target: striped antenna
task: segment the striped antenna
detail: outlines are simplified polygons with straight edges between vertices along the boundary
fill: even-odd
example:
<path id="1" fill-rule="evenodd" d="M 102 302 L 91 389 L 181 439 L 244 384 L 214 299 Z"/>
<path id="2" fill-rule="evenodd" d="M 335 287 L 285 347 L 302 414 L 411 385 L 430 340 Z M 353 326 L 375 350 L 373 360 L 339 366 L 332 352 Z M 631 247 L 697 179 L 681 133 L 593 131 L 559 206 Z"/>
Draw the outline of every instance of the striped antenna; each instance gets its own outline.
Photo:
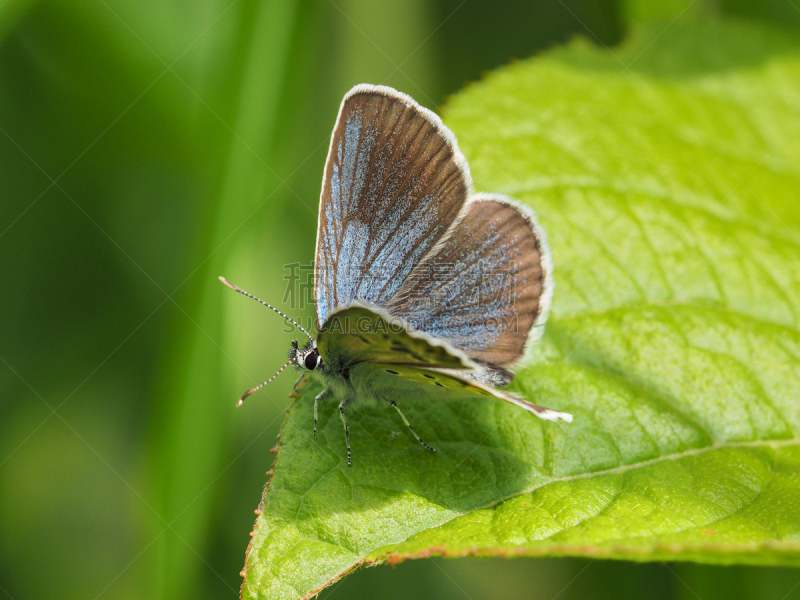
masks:
<path id="1" fill-rule="evenodd" d="M 233 284 L 227 281 L 224 277 L 220 276 L 219 280 L 231 289 L 251 298 L 266 306 L 274 311 L 301 330 L 308 337 L 310 341 L 313 341 L 311 334 L 306 331 L 299 323 L 281 311 L 244 290 Z M 254 390 L 251 390 L 246 396 Z"/>
<path id="2" fill-rule="evenodd" d="M 275 379 L 288 365 L 292 363 L 294 359 L 290 359 L 270 378 L 256 387 L 252 388 L 243 394 L 237 402 L 237 406 L 241 406 L 246 398 Z"/>

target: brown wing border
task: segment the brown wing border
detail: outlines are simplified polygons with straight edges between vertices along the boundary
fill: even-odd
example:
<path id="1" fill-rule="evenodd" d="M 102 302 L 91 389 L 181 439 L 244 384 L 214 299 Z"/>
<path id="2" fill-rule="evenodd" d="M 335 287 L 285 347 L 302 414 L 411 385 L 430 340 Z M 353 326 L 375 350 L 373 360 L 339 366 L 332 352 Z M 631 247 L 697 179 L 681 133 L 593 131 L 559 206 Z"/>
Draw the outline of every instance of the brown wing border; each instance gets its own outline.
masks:
<path id="1" fill-rule="evenodd" d="M 530 362 L 534 345 L 541 339 L 551 309 L 555 286 L 553 257 L 546 233 L 539 222 L 537 214 L 530 206 L 506 195 L 498 193 L 477 193 L 469 197 L 462 211 L 466 212 L 473 201 L 492 201 L 512 207 L 518 211 L 531 228 L 538 241 L 541 251 L 540 263 L 544 276 L 539 312 L 530 328 L 523 346 L 523 354 L 514 365 L 518 367 Z"/>

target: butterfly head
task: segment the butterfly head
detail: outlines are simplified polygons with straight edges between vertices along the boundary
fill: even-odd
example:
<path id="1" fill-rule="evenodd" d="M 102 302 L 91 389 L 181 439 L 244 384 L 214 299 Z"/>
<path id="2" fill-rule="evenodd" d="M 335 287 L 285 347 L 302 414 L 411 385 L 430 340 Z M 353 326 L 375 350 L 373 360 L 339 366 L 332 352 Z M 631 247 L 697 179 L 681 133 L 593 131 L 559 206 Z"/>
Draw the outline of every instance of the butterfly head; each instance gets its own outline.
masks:
<path id="1" fill-rule="evenodd" d="M 322 359 L 316 346 L 316 342 L 311 340 L 301 349 L 299 348 L 298 341 L 294 340 L 289 351 L 289 357 L 290 361 L 298 372 L 312 371 L 318 368 L 322 369 Z"/>

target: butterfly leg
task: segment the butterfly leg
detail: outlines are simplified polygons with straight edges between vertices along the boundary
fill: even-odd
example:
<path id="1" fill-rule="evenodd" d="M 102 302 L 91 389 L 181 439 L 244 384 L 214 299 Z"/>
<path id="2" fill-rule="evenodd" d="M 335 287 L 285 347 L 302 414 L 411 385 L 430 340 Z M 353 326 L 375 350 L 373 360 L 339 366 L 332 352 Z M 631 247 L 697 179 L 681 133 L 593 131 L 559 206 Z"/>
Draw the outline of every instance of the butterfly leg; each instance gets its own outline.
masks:
<path id="1" fill-rule="evenodd" d="M 419 443 L 427 449 L 432 452 L 437 452 L 434 448 L 425 443 L 416 432 L 408 420 L 399 408 L 394 401 L 390 401 L 390 405 L 395 408 L 400 415 L 405 424 L 406 424 Z"/>
<path id="2" fill-rule="evenodd" d="M 318 405 L 319 401 L 324 401 L 330 399 L 333 395 L 330 389 L 327 388 L 315 397 L 314 406 L 314 437 L 316 441 L 317 435 L 318 409 Z"/>
<path id="3" fill-rule="evenodd" d="M 339 410 L 340 414 L 344 427 L 345 431 L 347 452 L 347 457 L 348 467 L 352 466 L 351 465 L 351 450 L 349 436 L 349 431 L 346 419 L 344 405 L 343 401 L 339 406 Z"/>

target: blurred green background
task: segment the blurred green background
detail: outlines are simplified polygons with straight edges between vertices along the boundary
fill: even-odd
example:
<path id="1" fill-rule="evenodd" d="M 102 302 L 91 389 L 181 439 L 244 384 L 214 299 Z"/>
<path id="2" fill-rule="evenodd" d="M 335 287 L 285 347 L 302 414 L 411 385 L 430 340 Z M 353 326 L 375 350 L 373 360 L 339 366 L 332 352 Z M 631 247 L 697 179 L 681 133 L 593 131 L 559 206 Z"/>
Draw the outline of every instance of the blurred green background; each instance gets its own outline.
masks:
<path id="1" fill-rule="evenodd" d="M 245 551 L 293 377 L 286 374 L 238 411 L 233 403 L 241 392 L 269 376 L 283 362 L 290 338 L 275 315 L 224 288 L 215 278 L 221 274 L 266 300 L 280 304 L 284 293 L 284 264 L 312 259 L 319 188 L 330 133 L 342 95 L 356 82 L 393 85 L 432 109 L 486 71 L 581 35 L 610 46 L 624 37 L 629 18 L 669 17 L 683 2 L 652 3 L 603 0 L 480 1 L 476 0 L 407 1 L 101 0 L 62 1 L 6 0 L 0 3 L 0 263 L 2 270 L 0 357 L 0 594 L 16 600 L 48 598 L 236 598 Z M 435 559 L 361 570 L 324 592 L 322 598 L 514 599 L 519 598 L 800 598 L 800 570 L 627 563 L 563 559 Z M 763 19 L 798 30 L 800 10 L 789 0 L 696 2 L 684 17 Z"/>

